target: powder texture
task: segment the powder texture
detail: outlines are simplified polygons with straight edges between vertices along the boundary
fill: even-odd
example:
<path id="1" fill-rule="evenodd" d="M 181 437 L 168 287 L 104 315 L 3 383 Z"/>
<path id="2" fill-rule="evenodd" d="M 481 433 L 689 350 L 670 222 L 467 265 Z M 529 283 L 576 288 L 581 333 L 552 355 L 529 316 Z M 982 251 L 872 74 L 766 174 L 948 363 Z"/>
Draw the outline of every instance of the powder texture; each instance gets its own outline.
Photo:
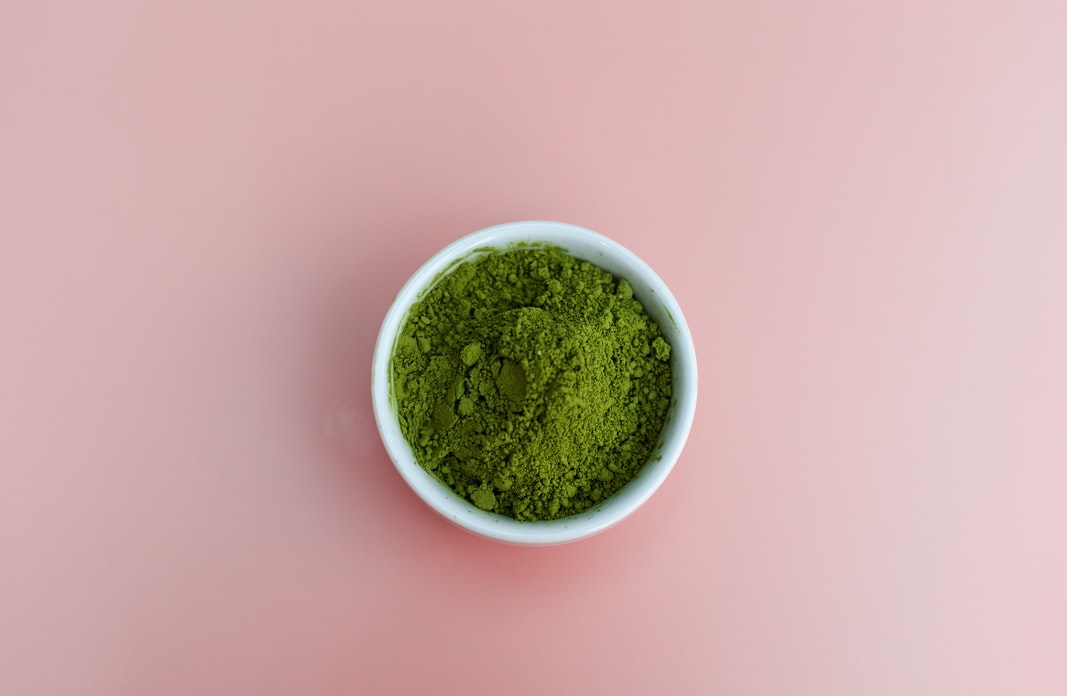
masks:
<path id="1" fill-rule="evenodd" d="M 554 248 L 526 246 L 476 257 L 457 266 L 412 307 L 395 347 L 392 363 L 393 387 L 401 428 L 422 467 L 479 508 L 524 520 L 555 519 L 583 512 L 617 492 L 638 473 L 651 456 L 663 426 L 671 395 L 670 346 L 634 296 L 629 282 Z"/>

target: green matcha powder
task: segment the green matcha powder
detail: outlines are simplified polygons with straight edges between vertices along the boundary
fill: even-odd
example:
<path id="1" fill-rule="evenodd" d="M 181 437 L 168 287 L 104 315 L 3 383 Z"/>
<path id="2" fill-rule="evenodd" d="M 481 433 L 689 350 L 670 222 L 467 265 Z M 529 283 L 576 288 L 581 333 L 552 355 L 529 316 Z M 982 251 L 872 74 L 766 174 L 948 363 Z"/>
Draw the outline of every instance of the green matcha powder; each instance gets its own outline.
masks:
<path id="1" fill-rule="evenodd" d="M 526 246 L 479 256 L 457 266 L 412 307 L 395 347 L 392 363 L 393 387 L 401 428 L 421 466 L 479 508 L 524 520 L 551 520 L 584 512 L 614 494 L 635 476 L 652 455 L 665 420 L 671 394 L 670 346 L 634 296 L 629 282 L 554 248 Z"/>

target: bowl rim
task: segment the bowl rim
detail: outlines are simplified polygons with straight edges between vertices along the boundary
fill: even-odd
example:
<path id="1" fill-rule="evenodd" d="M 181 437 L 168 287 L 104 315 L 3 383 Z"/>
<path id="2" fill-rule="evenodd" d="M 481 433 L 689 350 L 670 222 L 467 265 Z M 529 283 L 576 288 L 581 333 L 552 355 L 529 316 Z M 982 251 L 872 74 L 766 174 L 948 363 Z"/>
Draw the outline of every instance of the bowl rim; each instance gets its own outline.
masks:
<path id="1" fill-rule="evenodd" d="M 376 340 L 371 367 L 372 407 L 380 438 L 397 472 L 423 502 L 448 521 L 478 536 L 517 545 L 551 545 L 576 541 L 604 531 L 631 515 L 659 488 L 679 458 L 694 420 L 697 391 L 697 367 L 692 337 L 681 308 L 661 278 L 642 259 L 621 244 L 597 232 L 567 223 L 539 220 L 502 223 L 462 236 L 435 253 L 412 274 L 397 294 L 386 313 Z M 489 253 L 522 242 L 551 245 L 599 266 L 627 267 L 632 270 L 624 275 L 605 268 L 618 277 L 625 277 L 634 288 L 634 293 L 649 314 L 664 314 L 670 321 L 656 320 L 672 345 L 672 398 L 661 439 L 652 459 L 623 489 L 591 509 L 574 516 L 548 521 L 522 521 L 476 508 L 420 466 L 398 425 L 391 386 L 391 361 L 396 340 L 412 305 L 457 265 L 483 253 Z M 657 304 L 649 309 L 652 296 Z M 576 245 L 584 251 L 572 251 Z"/>

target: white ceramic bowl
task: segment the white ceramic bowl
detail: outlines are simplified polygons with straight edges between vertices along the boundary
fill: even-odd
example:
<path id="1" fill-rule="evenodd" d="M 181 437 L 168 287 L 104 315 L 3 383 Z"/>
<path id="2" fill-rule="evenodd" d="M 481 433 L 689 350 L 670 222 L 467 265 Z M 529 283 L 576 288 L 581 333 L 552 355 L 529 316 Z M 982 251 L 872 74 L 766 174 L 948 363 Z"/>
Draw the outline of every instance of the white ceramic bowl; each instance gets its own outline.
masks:
<path id="1" fill-rule="evenodd" d="M 578 540 L 605 530 L 637 510 L 664 481 L 680 455 L 693 421 L 697 394 L 697 369 L 692 338 L 680 308 L 662 280 L 641 260 L 622 245 L 589 230 L 560 222 L 530 221 L 497 225 L 461 238 L 434 255 L 405 283 L 386 315 L 378 337 L 372 362 L 372 401 L 377 425 L 386 449 L 401 476 L 423 501 L 446 519 L 471 532 L 490 539 L 521 545 L 550 545 Z M 396 341 L 412 304 L 433 286 L 451 266 L 487 249 L 502 248 L 517 242 L 540 242 L 557 246 L 630 282 L 637 298 L 671 344 L 672 398 L 660 440 L 649 462 L 634 479 L 619 492 L 584 513 L 553 521 L 521 521 L 478 509 L 429 474 L 417 462 L 400 428 L 391 389 L 390 363 Z"/>

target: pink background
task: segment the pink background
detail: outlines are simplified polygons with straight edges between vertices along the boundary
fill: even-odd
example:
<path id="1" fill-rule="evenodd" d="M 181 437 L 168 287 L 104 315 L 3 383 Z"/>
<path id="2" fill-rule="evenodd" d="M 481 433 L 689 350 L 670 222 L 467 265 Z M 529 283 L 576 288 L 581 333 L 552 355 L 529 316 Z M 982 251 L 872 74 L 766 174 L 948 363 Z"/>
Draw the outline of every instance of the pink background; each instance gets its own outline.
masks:
<path id="1" fill-rule="evenodd" d="M 1067 694 L 1067 7 L 1059 2 L 777 2 L 336 2 L 0 0 L 0 695 L 454 694 Z M 628 245 L 663 275 L 686 311 L 699 352 L 702 391 L 690 444 L 662 490 L 629 521 L 594 539 L 548 550 L 497 546 L 452 528 L 419 503 L 390 466 L 370 418 L 368 373 L 372 341 L 391 298 L 414 269 L 449 240 L 493 223 L 534 217 L 587 225 Z M 322 436 L 323 415 L 348 399 L 354 406 L 348 448 Z"/>

